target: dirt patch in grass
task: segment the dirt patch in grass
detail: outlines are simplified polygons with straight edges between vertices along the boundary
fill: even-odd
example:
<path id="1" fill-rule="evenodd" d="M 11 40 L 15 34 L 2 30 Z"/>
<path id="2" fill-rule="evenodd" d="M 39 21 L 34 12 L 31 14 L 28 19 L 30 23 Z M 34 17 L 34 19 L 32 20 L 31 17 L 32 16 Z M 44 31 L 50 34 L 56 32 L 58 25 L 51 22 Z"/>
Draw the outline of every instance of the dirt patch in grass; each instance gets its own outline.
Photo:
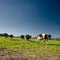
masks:
<path id="1" fill-rule="evenodd" d="M 60 52 L 59 55 L 58 53 L 56 57 L 55 55 L 52 59 L 50 56 L 50 58 L 45 56 L 37 55 L 28 55 L 16 53 L 12 54 L 9 54 L 7 50 L 3 49 L 0 49 L 0 60 L 60 60 Z"/>

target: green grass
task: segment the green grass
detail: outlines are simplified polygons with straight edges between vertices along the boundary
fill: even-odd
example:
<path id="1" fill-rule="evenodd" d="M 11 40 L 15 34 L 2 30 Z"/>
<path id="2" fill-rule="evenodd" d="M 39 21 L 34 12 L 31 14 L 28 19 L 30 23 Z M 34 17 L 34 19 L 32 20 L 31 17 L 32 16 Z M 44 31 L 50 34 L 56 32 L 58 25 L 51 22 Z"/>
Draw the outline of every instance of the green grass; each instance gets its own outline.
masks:
<path id="1" fill-rule="evenodd" d="M 14 53 L 27 54 L 33 54 L 46 56 L 50 57 L 54 56 L 59 53 L 60 53 L 60 41 L 56 40 L 52 40 L 46 41 L 44 44 L 44 41 L 36 41 L 36 39 L 30 39 L 30 41 L 19 39 L 21 38 L 12 38 L 14 39 L 8 38 L 0 37 L 0 49 L 5 49 L 9 52 L 7 53 L 12 53 L 10 54 Z"/>

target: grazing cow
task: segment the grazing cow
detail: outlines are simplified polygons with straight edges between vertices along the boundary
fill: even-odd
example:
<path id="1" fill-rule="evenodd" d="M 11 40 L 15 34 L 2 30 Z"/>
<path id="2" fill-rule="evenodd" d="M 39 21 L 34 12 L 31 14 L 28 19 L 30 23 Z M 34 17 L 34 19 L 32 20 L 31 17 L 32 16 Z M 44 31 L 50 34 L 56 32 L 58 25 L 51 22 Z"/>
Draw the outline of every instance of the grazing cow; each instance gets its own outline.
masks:
<path id="1" fill-rule="evenodd" d="M 30 41 L 28 40 L 32 37 L 30 35 L 26 35 L 26 40 Z"/>
<path id="2" fill-rule="evenodd" d="M 20 38 L 23 39 L 24 39 L 24 35 L 21 35 Z"/>
<path id="3" fill-rule="evenodd" d="M 11 34 L 11 35 L 8 36 L 11 38 L 15 37 Z"/>
<path id="4" fill-rule="evenodd" d="M 51 35 L 45 34 L 40 34 L 37 36 L 37 40 L 45 40 L 43 41 L 50 39 L 51 39 Z"/>
<path id="5" fill-rule="evenodd" d="M 41 40 L 43 38 L 38 35 L 37 38 L 37 40 Z"/>
<path id="6" fill-rule="evenodd" d="M 37 36 L 37 40 L 43 40 L 45 38 L 45 34 L 40 34 Z"/>

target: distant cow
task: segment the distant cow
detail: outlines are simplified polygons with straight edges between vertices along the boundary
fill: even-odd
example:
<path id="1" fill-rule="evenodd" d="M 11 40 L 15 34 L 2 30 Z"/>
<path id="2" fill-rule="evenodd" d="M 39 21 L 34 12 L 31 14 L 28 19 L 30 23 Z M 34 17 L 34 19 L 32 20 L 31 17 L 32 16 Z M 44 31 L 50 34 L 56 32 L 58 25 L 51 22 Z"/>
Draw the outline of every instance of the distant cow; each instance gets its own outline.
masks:
<path id="1" fill-rule="evenodd" d="M 45 34 L 40 34 L 37 36 L 37 40 L 46 40 L 51 39 L 51 35 Z"/>
<path id="2" fill-rule="evenodd" d="M 26 36 L 26 40 L 28 40 L 28 42 L 31 37 L 30 35 L 26 35 L 25 38 Z"/>
<path id="3" fill-rule="evenodd" d="M 23 39 L 24 39 L 24 35 L 21 35 L 20 38 Z"/>

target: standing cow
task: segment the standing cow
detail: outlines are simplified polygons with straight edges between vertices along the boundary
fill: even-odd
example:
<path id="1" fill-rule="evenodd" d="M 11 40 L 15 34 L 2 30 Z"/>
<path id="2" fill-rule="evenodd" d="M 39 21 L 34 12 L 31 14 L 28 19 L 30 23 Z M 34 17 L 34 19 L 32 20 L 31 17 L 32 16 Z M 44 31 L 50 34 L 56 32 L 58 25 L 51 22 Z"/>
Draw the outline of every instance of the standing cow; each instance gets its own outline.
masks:
<path id="1" fill-rule="evenodd" d="M 27 38 L 25 39 L 29 41 L 31 39 L 31 35 L 26 35 L 25 37 Z"/>
<path id="2" fill-rule="evenodd" d="M 51 35 L 45 34 L 40 34 L 37 36 L 37 40 L 44 40 L 44 42 L 49 40 L 50 38 L 51 40 Z"/>

